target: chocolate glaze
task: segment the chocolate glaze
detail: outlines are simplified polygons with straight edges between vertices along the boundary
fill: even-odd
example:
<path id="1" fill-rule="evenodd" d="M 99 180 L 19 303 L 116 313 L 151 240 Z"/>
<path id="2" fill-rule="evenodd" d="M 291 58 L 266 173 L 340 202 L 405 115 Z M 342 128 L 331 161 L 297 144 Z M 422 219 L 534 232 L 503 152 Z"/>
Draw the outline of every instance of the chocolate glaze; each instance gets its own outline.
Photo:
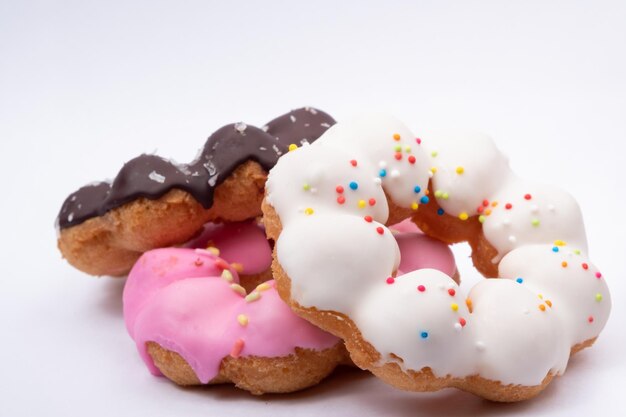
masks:
<path id="1" fill-rule="evenodd" d="M 262 129 L 242 123 L 230 124 L 219 129 L 208 138 L 199 156 L 190 164 L 176 164 L 159 156 L 143 154 L 126 163 L 112 182 L 102 182 L 85 186 L 68 196 L 62 206 L 57 219 L 61 229 L 77 225 L 91 218 L 100 216 L 113 209 L 139 198 L 158 199 L 172 189 L 180 189 L 190 193 L 204 208 L 212 207 L 215 188 L 231 175 L 238 166 L 249 160 L 257 161 L 264 169 L 269 171 L 292 142 L 299 145 L 306 142 L 313 142 L 335 123 L 334 119 L 324 112 L 313 108 L 305 107 L 285 114 L 271 121 Z"/>

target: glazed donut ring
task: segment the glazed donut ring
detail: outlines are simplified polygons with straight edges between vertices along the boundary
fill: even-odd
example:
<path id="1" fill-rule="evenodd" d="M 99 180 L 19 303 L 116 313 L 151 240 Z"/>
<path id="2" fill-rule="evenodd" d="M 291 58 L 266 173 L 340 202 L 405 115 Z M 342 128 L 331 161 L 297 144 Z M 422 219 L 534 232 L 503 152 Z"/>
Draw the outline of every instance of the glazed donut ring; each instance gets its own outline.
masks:
<path id="1" fill-rule="evenodd" d="M 191 164 L 176 164 L 155 155 L 142 155 L 126 163 L 113 181 L 86 185 L 68 196 L 61 208 L 56 221 L 59 229 L 58 248 L 71 265 L 91 275 L 124 276 L 143 252 L 155 248 L 181 244 L 190 239 L 208 222 L 231 222 L 248 220 L 261 215 L 260 209 L 267 172 L 290 145 L 312 142 L 334 123 L 332 117 L 321 111 L 308 107 L 292 111 L 273 120 L 261 129 L 241 123 L 224 126 L 211 135 L 196 159 Z"/>
<path id="2" fill-rule="evenodd" d="M 313 144 L 289 153 L 269 173 L 263 209 L 267 235 L 276 240 L 273 269 L 280 295 L 296 313 L 320 327 L 344 339 L 354 362 L 398 388 L 416 391 L 431 391 L 453 386 L 495 401 L 518 401 L 536 396 L 555 376 L 564 373 L 570 354 L 592 344 L 606 323 L 610 310 L 610 295 L 603 276 L 588 259 L 586 237 L 580 210 L 572 196 L 558 189 L 520 179 L 509 169 L 508 162 L 488 136 L 462 133 L 426 134 L 418 139 L 400 121 L 384 115 L 369 115 L 335 125 Z M 388 282 L 398 268 L 399 256 L 396 242 L 385 224 L 409 216 L 427 233 L 447 243 L 466 241 L 472 246 L 475 266 L 486 276 L 501 279 L 487 279 L 474 286 L 467 296 L 450 277 L 431 269 L 418 270 Z"/>

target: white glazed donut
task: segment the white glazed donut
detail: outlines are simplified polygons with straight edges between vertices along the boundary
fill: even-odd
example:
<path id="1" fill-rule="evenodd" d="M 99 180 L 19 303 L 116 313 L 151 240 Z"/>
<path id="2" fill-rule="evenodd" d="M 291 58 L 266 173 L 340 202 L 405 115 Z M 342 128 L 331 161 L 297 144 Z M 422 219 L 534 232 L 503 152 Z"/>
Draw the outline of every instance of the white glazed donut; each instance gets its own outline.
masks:
<path id="1" fill-rule="evenodd" d="M 588 258 L 586 237 L 582 217 L 576 201 L 564 191 L 518 178 L 510 169 L 507 161 L 488 136 L 461 132 L 425 135 L 418 139 L 399 120 L 383 115 L 368 115 L 334 125 L 320 139 L 285 155 L 271 171 L 267 182 L 264 209 L 266 227 L 270 237 L 276 240 L 274 271 L 281 296 L 304 318 L 344 339 L 355 363 L 397 387 L 417 391 L 430 391 L 453 386 L 496 401 L 517 401 L 535 396 L 557 375 L 564 373 L 570 354 L 592 344 L 607 321 L 612 302 L 604 278 Z M 400 257 L 396 241 L 386 224 L 411 215 L 425 232 L 448 242 L 469 241 L 473 248 L 475 264 L 484 275 L 502 279 L 487 279 L 474 286 L 466 297 L 450 277 L 432 269 L 421 269 L 388 281 L 398 268 Z"/>

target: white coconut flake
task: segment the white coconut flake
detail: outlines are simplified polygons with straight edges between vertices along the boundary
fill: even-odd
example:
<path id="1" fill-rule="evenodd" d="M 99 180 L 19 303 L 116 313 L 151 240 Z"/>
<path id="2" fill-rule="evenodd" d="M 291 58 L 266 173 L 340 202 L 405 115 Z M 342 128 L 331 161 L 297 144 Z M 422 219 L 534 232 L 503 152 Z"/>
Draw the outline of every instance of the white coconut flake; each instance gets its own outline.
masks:
<path id="1" fill-rule="evenodd" d="M 161 184 L 165 182 L 166 177 L 160 174 L 153 170 L 149 175 L 149 179 L 156 182 L 161 183 Z"/>
<path id="2" fill-rule="evenodd" d="M 291 119 L 292 123 L 295 123 L 296 121 L 296 117 L 292 115 L 290 115 L 290 121 Z"/>
<path id="3" fill-rule="evenodd" d="M 237 122 L 234 127 L 239 133 L 243 134 L 247 128 L 247 126 L 246 124 L 242 122 Z"/>

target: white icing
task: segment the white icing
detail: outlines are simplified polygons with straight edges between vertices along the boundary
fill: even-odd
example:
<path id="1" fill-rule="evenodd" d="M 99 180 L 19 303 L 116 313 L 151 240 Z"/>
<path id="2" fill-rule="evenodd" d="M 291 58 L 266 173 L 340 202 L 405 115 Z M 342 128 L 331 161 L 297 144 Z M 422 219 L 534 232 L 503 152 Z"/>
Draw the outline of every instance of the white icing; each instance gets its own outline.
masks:
<path id="1" fill-rule="evenodd" d="M 381 354 L 381 363 L 396 362 L 404 369 L 418 371 L 428 366 L 436 376 L 464 377 L 475 374 L 507 384 L 539 385 L 548 373 L 564 372 L 572 346 L 598 336 L 610 312 L 610 297 L 604 279 L 587 259 L 586 238 L 580 209 L 572 197 L 558 189 L 521 180 L 509 169 L 508 162 L 488 136 L 455 132 L 424 135 L 421 142 L 398 120 L 384 115 L 369 115 L 335 125 L 312 145 L 302 147 L 282 157 L 270 173 L 267 184 L 267 200 L 279 215 L 283 228 L 277 243 L 277 258 L 291 280 L 291 297 L 303 306 L 343 313 L 352 319 L 365 339 Z M 399 264 L 399 251 L 390 231 L 384 226 L 389 212 L 383 189 L 397 205 L 414 208 L 424 203 L 429 177 L 439 205 L 451 216 L 481 216 L 485 238 L 498 250 L 499 269 L 503 279 L 484 280 L 469 291 L 473 309 L 470 315 L 463 293 L 448 276 L 433 270 L 418 270 L 397 278 L 392 285 L 385 282 Z M 401 150 L 401 159 L 396 159 L 396 147 Z M 356 191 L 350 188 L 351 181 L 358 184 Z M 343 186 L 343 193 L 337 193 L 337 185 Z M 336 198 L 344 196 L 343 205 Z"/>

